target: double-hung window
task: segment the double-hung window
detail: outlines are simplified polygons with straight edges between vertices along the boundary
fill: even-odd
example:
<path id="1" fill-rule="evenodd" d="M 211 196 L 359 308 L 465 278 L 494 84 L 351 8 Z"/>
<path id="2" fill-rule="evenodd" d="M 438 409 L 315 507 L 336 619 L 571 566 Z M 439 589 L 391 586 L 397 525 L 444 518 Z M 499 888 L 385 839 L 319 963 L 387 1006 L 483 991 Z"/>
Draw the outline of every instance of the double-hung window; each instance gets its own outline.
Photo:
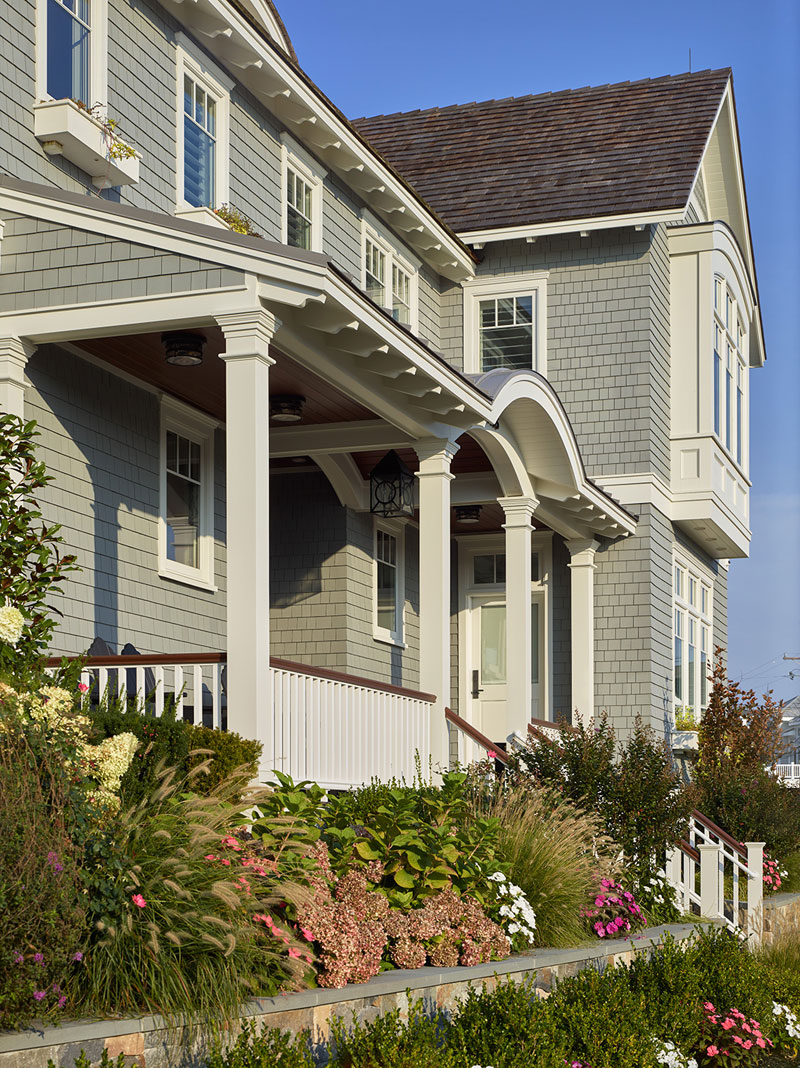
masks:
<path id="1" fill-rule="evenodd" d="M 404 539 L 402 526 L 376 520 L 374 531 L 374 638 L 400 645 L 403 641 L 403 610 L 405 597 L 404 582 Z"/>
<path id="2" fill-rule="evenodd" d="M 179 33 L 178 60 L 178 202 L 180 210 L 208 208 L 212 210 L 228 200 L 228 129 L 229 95 L 233 82 L 184 35 Z"/>
<path id="3" fill-rule="evenodd" d="M 546 373 L 546 273 L 540 272 L 534 275 L 475 280 L 464 286 L 465 301 L 464 312 L 465 368 L 474 373 L 496 370 L 533 370 Z"/>
<path id="4" fill-rule="evenodd" d="M 747 367 L 745 351 L 746 336 L 737 300 L 722 276 L 714 276 L 713 354 L 713 417 L 714 433 L 731 456 L 741 465 L 745 454 L 745 392 Z"/>
<path id="5" fill-rule="evenodd" d="M 323 185 L 326 174 L 317 161 L 297 142 L 287 132 L 282 137 L 282 185 L 283 191 L 282 242 L 291 246 L 318 252 L 322 252 L 322 227 Z"/>
<path id="6" fill-rule="evenodd" d="M 99 103 L 105 104 L 106 96 L 107 0 L 38 0 L 37 17 L 37 40 L 41 42 L 37 58 L 37 99 L 42 100 L 73 100 L 82 102 L 87 108 Z"/>
<path id="7" fill-rule="evenodd" d="M 213 589 L 214 574 L 213 543 L 213 434 L 216 423 L 207 417 L 165 396 L 162 401 L 161 461 L 160 479 L 161 487 L 159 553 L 159 572 L 163 577 Z"/>
<path id="8" fill-rule="evenodd" d="M 363 288 L 372 301 L 389 312 L 397 322 L 416 332 L 417 326 L 417 301 L 419 264 L 414 262 L 411 256 L 381 230 L 377 219 L 364 210 L 362 247 L 363 251 Z"/>
<path id="9" fill-rule="evenodd" d="M 674 562 L 674 703 L 676 708 L 682 708 L 694 713 L 698 721 L 708 702 L 712 644 L 712 583 L 686 559 L 679 557 Z"/>
<path id="10" fill-rule="evenodd" d="M 287 244 L 304 249 L 311 249 L 313 214 L 312 202 L 313 188 L 309 182 L 290 165 L 287 169 L 286 203 L 287 219 Z"/>

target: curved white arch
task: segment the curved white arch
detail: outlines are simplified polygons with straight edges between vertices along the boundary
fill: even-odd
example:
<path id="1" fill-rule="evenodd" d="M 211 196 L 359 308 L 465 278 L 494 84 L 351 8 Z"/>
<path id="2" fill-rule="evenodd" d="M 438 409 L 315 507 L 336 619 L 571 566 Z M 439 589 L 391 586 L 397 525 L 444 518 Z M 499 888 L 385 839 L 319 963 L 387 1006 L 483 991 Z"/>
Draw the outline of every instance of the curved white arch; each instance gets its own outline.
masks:
<path id="1" fill-rule="evenodd" d="M 311 458 L 326 476 L 342 505 L 357 511 L 365 511 L 369 506 L 368 488 L 353 458 L 349 453 L 333 454 L 312 454 Z"/>
<path id="2" fill-rule="evenodd" d="M 483 449 L 490 461 L 505 496 L 520 496 L 535 497 L 533 486 L 518 448 L 507 436 L 504 431 L 497 427 L 474 427 L 467 432 Z"/>

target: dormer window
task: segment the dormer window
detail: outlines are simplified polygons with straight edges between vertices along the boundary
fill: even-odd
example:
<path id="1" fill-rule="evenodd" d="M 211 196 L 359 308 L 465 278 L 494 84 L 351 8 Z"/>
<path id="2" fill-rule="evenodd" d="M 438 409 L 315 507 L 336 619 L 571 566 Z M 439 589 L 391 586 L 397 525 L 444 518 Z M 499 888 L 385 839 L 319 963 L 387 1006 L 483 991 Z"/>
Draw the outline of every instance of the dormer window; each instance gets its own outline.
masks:
<path id="1" fill-rule="evenodd" d="M 377 229 L 377 221 L 370 216 L 369 224 L 365 219 L 363 233 L 363 287 L 370 299 L 390 313 L 395 320 L 412 330 L 416 329 L 416 297 L 418 265 L 413 265 L 409 256 Z"/>

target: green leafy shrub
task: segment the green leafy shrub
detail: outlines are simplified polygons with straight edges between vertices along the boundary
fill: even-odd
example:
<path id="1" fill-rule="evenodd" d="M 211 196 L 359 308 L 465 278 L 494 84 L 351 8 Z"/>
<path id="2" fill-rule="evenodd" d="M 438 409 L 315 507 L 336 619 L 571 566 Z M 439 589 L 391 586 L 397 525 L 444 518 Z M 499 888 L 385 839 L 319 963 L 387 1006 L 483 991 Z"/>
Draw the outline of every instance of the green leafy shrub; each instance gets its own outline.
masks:
<path id="1" fill-rule="evenodd" d="M 251 781 L 258 777 L 258 763 L 263 747 L 261 742 L 244 738 L 234 731 L 222 731 L 198 725 L 190 725 L 188 727 L 188 737 L 190 754 L 186 767 L 186 772 L 205 764 L 205 771 L 201 778 L 201 792 L 208 792 L 214 790 L 233 773 L 242 768 Z"/>
<path id="2" fill-rule="evenodd" d="M 439 1013 L 431 1014 L 426 1012 L 421 1001 L 417 1000 L 410 1004 L 407 1020 L 401 1018 L 400 1011 L 396 1009 L 364 1024 L 357 1022 L 354 1015 L 350 1029 L 338 1016 L 332 1020 L 331 1035 L 336 1053 L 334 1062 L 337 1068 L 444 1068 L 453 1063 L 442 1049 L 443 1035 L 446 1023 Z"/>
<path id="3" fill-rule="evenodd" d="M 218 1047 L 207 1057 L 207 1068 L 314 1068 L 309 1048 L 309 1036 L 305 1033 L 294 1035 L 275 1028 L 258 1028 L 254 1022 L 246 1021 L 233 1044 L 225 1049 Z"/>
<path id="4" fill-rule="evenodd" d="M 800 932 L 793 931 L 782 934 L 771 944 L 763 944 L 756 956 L 768 973 L 770 992 L 775 1002 L 788 1005 L 794 1013 L 800 1013 Z"/>
<path id="5" fill-rule="evenodd" d="M 305 781 L 295 784 L 290 776 L 275 771 L 276 779 L 263 794 L 251 817 L 250 832 L 265 855 L 282 875 L 306 884 L 318 871 L 319 860 L 311 854 L 312 847 L 319 841 L 326 813 L 327 792 L 313 782 Z"/>
<path id="6" fill-rule="evenodd" d="M 109 1057 L 107 1049 L 103 1048 L 97 1068 L 126 1068 L 125 1054 L 121 1053 L 114 1060 Z M 83 1049 L 81 1050 L 79 1056 L 74 1060 L 72 1068 L 93 1068 L 92 1062 Z M 47 1068 L 56 1068 L 53 1061 L 49 1059 Z M 61 1068 L 67 1068 L 67 1066 L 61 1066 Z"/>
<path id="7" fill-rule="evenodd" d="M 763 841 L 770 856 L 781 859 L 800 849 L 800 792 L 781 783 L 762 768 L 745 770 L 730 763 L 719 766 L 712 781 L 704 774 L 700 775 L 701 798 L 700 805 L 703 812 L 739 841 Z"/>

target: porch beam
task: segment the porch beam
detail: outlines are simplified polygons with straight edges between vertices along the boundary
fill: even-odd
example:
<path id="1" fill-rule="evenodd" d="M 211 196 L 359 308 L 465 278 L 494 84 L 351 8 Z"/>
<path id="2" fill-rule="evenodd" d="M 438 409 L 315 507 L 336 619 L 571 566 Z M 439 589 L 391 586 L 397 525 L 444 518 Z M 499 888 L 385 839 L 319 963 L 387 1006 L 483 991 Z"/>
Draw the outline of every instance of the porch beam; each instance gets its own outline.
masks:
<path id="1" fill-rule="evenodd" d="M 19 416 L 24 419 L 25 395 L 28 383 L 25 374 L 27 363 L 37 347 L 26 339 L 14 336 L 9 337 L 0 337 L 0 412 Z"/>
<path id="2" fill-rule="evenodd" d="M 507 736 L 517 731 L 526 736 L 532 709 L 531 675 L 532 671 L 531 558 L 532 517 L 539 503 L 535 497 L 500 497 L 497 502 L 502 506 L 505 516 L 506 588 L 506 732 Z"/>
<path id="3" fill-rule="evenodd" d="M 306 455 L 323 455 L 408 447 L 413 443 L 413 438 L 396 427 L 381 420 L 364 420 L 352 422 L 332 423 L 272 429 L 270 435 L 270 457 L 283 458 Z"/>
<path id="4" fill-rule="evenodd" d="M 418 482 L 419 504 L 419 575 L 420 607 L 419 612 L 420 688 L 437 696 L 431 712 L 430 755 L 433 767 L 445 772 L 450 767 L 449 732 L 444 711 L 450 704 L 450 643 L 451 529 L 450 502 L 451 464 L 459 446 L 449 439 L 428 439 L 414 444 L 419 459 Z"/>
<path id="5" fill-rule="evenodd" d="M 248 738 L 258 739 L 263 747 L 258 777 L 262 782 L 270 773 L 281 754 L 274 752 L 269 657 L 269 367 L 275 362 L 269 353 L 269 343 L 280 325 L 273 315 L 263 309 L 220 315 L 216 319 L 225 336 L 226 348 L 220 355 L 226 366 L 226 471 L 228 726 Z"/>
<path id="6" fill-rule="evenodd" d="M 595 555 L 600 543 L 590 538 L 568 540 L 566 544 L 570 554 L 571 588 L 571 666 L 572 706 L 578 719 L 587 726 L 594 719 L 594 572 L 596 568 Z"/>

